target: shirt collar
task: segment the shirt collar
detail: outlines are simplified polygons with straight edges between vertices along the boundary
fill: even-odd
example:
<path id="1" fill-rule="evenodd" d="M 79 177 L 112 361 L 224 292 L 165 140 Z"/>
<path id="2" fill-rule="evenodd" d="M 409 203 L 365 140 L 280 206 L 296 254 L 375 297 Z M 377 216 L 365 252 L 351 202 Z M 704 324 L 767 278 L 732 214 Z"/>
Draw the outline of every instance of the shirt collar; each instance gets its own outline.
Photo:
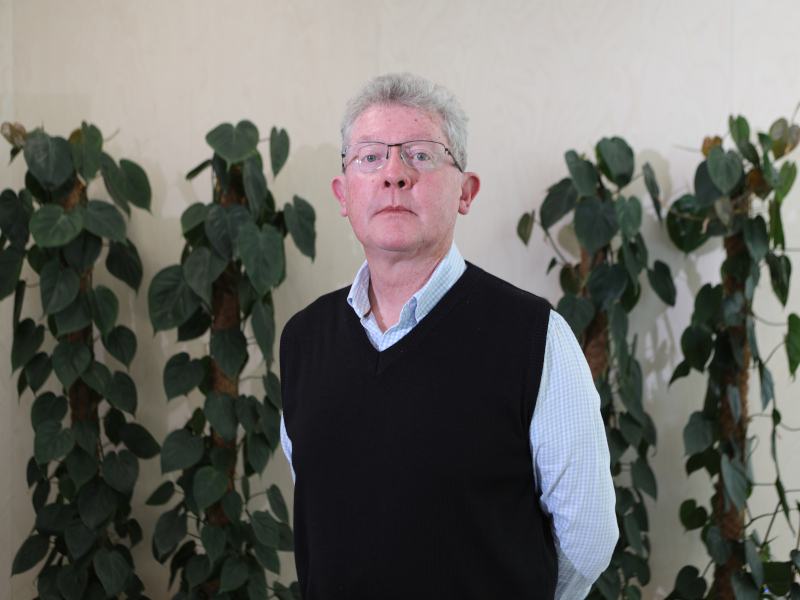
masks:
<path id="1" fill-rule="evenodd" d="M 441 260 L 428 280 L 406 303 L 401 312 L 412 312 L 416 323 L 425 317 L 466 270 L 466 263 L 454 242 L 447 255 Z M 360 319 L 365 318 L 371 311 L 368 293 L 370 276 L 368 264 L 365 260 L 357 272 L 346 300 Z"/>

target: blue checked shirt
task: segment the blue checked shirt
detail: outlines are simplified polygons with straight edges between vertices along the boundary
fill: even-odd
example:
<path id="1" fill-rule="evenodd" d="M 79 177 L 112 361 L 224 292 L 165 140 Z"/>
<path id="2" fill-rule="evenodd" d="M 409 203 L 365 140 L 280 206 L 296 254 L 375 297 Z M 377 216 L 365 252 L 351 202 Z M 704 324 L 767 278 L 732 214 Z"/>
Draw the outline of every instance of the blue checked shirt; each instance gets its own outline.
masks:
<path id="1" fill-rule="evenodd" d="M 555 596 L 556 600 L 576 600 L 585 598 L 592 584 L 608 565 L 618 538 L 618 531 L 615 513 L 615 492 L 609 469 L 610 460 L 604 427 L 600 413 L 600 401 L 587 363 L 571 328 L 557 312 L 551 310 L 540 387 L 530 427 L 530 442 L 533 459 L 534 482 L 540 495 L 540 504 L 545 513 L 552 516 L 554 537 L 558 562 L 558 579 Z M 466 263 L 454 244 L 423 287 L 406 302 L 395 325 L 382 332 L 375 319 L 368 299 L 369 271 L 366 261 L 356 275 L 347 300 L 358 316 L 373 346 L 379 351 L 387 349 L 411 331 L 431 310 L 466 270 Z M 281 419 L 282 446 L 291 466 L 292 445 Z"/>

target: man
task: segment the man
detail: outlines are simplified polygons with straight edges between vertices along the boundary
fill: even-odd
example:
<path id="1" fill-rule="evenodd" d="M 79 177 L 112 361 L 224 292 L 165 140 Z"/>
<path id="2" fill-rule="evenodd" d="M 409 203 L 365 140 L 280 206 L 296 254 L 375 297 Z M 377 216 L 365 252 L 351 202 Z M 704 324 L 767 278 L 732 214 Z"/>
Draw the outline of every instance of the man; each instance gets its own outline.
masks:
<path id="1" fill-rule="evenodd" d="M 518 289 L 465 262 L 453 242 L 457 214 L 466 215 L 480 187 L 478 175 L 466 171 L 466 117 L 453 96 L 442 87 L 404 73 L 374 78 L 348 105 L 342 128 L 342 173 L 332 181 L 332 190 L 364 249 L 366 260 L 351 286 L 323 296 L 289 320 L 280 342 L 284 411 L 281 440 L 295 477 L 295 546 L 298 575 L 304 600 L 481 599 L 579 599 L 607 566 L 618 536 L 608 450 L 597 396 L 586 361 L 570 328 L 545 300 Z"/>

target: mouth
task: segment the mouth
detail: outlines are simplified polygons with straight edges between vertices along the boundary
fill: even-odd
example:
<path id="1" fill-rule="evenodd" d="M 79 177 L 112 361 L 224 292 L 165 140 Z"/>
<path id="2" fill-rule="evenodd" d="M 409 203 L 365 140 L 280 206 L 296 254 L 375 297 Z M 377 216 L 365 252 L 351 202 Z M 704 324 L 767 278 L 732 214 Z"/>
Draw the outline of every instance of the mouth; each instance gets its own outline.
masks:
<path id="1" fill-rule="evenodd" d="M 378 214 L 396 214 L 409 213 L 413 214 L 414 213 L 410 210 L 400 206 L 389 206 L 385 208 L 378 211 Z"/>

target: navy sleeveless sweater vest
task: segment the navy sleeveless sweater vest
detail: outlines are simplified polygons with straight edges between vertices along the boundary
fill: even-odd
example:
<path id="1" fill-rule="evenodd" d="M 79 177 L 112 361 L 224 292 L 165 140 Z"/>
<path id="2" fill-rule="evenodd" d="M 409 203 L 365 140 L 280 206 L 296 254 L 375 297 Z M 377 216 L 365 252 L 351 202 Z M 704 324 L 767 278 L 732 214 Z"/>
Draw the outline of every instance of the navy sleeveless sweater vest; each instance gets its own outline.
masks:
<path id="1" fill-rule="evenodd" d="M 293 446 L 292 461 L 296 476 L 294 509 L 296 566 L 304 600 L 548 600 L 554 597 L 557 566 L 550 521 L 540 508 L 534 484 L 529 429 L 540 382 L 550 307 L 547 301 L 518 289 L 469 263 L 464 274 L 423 320 L 399 342 L 382 352 L 375 351 L 347 299 L 348 288 L 325 295 L 294 316 L 285 327 L 281 342 L 281 371 L 285 424 Z"/>

